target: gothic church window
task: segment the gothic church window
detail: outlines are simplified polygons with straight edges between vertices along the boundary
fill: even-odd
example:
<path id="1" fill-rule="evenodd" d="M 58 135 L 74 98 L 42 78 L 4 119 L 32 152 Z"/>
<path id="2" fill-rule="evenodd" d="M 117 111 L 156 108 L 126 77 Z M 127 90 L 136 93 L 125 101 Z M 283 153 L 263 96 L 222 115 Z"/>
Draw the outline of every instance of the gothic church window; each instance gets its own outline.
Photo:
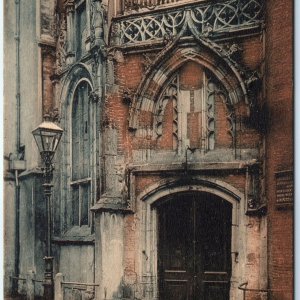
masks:
<path id="1" fill-rule="evenodd" d="M 90 159 L 91 139 L 91 116 L 89 101 L 90 86 L 86 81 L 82 81 L 77 87 L 74 94 L 72 109 L 72 141 L 71 145 L 72 157 L 72 173 L 71 175 L 72 179 L 71 183 L 72 191 L 73 221 L 73 225 L 81 226 L 89 224 L 89 208 L 91 189 Z"/>

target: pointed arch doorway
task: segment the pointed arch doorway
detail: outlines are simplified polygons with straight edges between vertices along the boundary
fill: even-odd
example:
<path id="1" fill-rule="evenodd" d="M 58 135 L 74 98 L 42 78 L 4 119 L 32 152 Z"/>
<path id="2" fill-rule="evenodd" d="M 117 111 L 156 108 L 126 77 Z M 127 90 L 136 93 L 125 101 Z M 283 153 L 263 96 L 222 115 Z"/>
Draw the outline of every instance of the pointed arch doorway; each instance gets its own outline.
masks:
<path id="1" fill-rule="evenodd" d="M 158 239 L 158 265 L 159 287 L 159 300 L 169 300 L 173 299 L 182 300 L 229 300 L 231 269 L 231 236 L 232 214 L 232 204 L 218 196 L 209 193 L 201 192 L 185 192 L 172 195 L 164 198 L 157 203 Z"/>

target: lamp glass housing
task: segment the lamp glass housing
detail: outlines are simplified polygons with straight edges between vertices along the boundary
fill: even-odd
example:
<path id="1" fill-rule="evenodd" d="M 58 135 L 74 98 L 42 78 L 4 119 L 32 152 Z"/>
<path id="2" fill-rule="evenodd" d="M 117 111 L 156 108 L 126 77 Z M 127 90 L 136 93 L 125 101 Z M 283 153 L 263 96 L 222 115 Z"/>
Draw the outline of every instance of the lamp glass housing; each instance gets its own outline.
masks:
<path id="1" fill-rule="evenodd" d="M 62 135 L 63 131 L 60 127 L 55 124 L 55 123 L 47 121 L 45 121 L 39 125 L 36 129 L 32 131 L 32 133 L 34 137 L 39 150 L 41 156 L 45 164 L 50 163 L 52 162 L 54 155 L 56 151 Z"/>

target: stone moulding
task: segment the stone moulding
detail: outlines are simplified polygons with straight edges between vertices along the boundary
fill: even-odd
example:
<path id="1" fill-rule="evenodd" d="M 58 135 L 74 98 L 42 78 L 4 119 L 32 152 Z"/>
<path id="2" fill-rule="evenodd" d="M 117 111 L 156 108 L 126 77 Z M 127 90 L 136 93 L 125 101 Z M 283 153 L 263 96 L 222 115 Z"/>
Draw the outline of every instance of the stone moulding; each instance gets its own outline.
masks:
<path id="1" fill-rule="evenodd" d="M 258 195 L 257 184 L 253 184 L 254 182 L 258 184 L 260 163 L 255 160 L 254 161 L 227 163 L 222 163 L 194 164 L 190 168 L 190 174 L 186 174 L 182 164 L 170 165 L 166 164 L 149 166 L 150 165 L 133 165 L 129 167 L 130 179 L 130 193 L 129 200 L 134 211 L 136 199 L 142 200 L 161 190 L 168 190 L 178 186 L 190 186 L 192 191 L 196 185 L 205 186 L 213 190 L 218 190 L 229 195 L 239 201 L 242 197 L 243 193 L 231 186 L 217 179 L 215 174 L 238 174 L 246 176 L 245 197 L 246 203 L 245 208 L 248 215 L 249 211 L 249 204 L 248 202 L 255 198 L 255 205 L 250 210 L 252 214 L 257 214 L 261 213 L 259 210 L 262 205 Z M 140 194 L 136 196 L 135 189 L 136 176 L 150 175 L 159 174 L 163 171 L 166 177 L 146 189 Z"/>
<path id="2" fill-rule="evenodd" d="M 251 161 L 228 163 L 198 163 L 189 165 L 189 175 L 185 171 L 184 165 L 180 164 L 171 165 L 167 164 L 153 165 L 133 165 L 129 167 L 130 181 L 128 189 L 130 192 L 128 202 L 131 209 L 134 213 L 136 205 L 136 201 L 144 200 L 150 197 L 160 191 L 166 191 L 183 186 L 190 187 L 190 190 L 198 190 L 197 186 L 205 187 L 213 191 L 219 192 L 230 196 L 238 201 L 243 198 L 245 201 L 245 215 L 256 215 L 263 216 L 266 212 L 266 203 L 259 187 L 260 177 L 260 172 L 261 164 L 256 160 Z M 140 176 L 149 175 L 161 174 L 162 171 L 165 175 L 165 177 L 144 190 L 141 194 L 136 194 L 135 189 L 136 178 Z M 238 174 L 245 177 L 245 186 L 244 193 L 217 178 L 219 174 Z"/>
<path id="3" fill-rule="evenodd" d="M 263 0 L 230 0 L 224 1 L 199 3 L 166 11 L 152 12 L 145 14 L 115 18 L 111 33 L 113 46 L 140 44 L 151 41 L 154 42 L 163 41 L 167 38 L 176 36 L 184 31 L 184 35 L 190 35 L 186 25 L 196 30 L 199 36 L 219 36 L 223 34 L 237 31 L 252 30 L 260 27 L 263 23 Z"/>

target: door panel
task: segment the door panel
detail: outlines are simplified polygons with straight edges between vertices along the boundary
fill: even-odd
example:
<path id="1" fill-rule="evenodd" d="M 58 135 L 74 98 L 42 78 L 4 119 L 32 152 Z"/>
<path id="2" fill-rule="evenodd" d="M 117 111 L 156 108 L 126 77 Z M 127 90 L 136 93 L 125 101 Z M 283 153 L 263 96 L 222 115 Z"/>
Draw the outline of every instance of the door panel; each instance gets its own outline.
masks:
<path id="1" fill-rule="evenodd" d="M 227 283 L 205 283 L 204 294 L 204 299 L 213 300 L 228 300 L 229 298 L 229 284 Z M 198 298 L 201 299 L 203 298 Z"/>
<path id="2" fill-rule="evenodd" d="M 184 193 L 169 198 L 163 199 L 157 207 L 159 226 L 158 257 L 160 296 L 160 300 L 171 300 L 175 299 L 192 300 L 229 300 L 229 286 L 231 267 L 231 257 L 230 253 L 231 241 L 231 216 L 232 208 L 231 204 L 216 196 L 204 193 Z"/>
<path id="3" fill-rule="evenodd" d="M 164 295 L 165 299 L 173 299 L 184 300 L 189 299 L 189 291 L 188 293 L 189 288 L 188 281 L 184 280 L 180 281 L 181 280 L 166 280 L 165 283 L 165 288 Z"/>

